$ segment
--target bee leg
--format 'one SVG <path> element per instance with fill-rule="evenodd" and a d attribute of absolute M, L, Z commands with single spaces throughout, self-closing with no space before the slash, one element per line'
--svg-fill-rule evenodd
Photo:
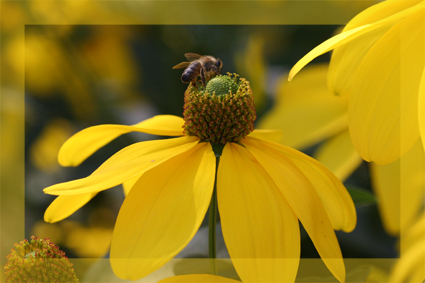
<path fill-rule="evenodd" d="M 202 82 L 202 84 L 205 88 L 206 86 L 206 81 L 205 74 L 206 72 L 204 67 L 202 67 L 200 71 L 200 75 Z"/>
<path fill-rule="evenodd" d="M 219 73 L 218 68 L 217 67 L 213 65 L 213 66 L 210 67 L 214 70 L 214 72 L 217 76 Z"/>

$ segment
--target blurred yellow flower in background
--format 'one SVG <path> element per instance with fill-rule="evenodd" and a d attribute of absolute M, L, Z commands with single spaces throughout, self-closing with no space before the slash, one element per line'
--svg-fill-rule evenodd
<path fill-rule="evenodd" d="M 63 49 L 58 41 L 53 39 L 39 31 L 40 32 L 29 32 L 25 39 L 25 77 L 26 83 L 37 95 L 50 95 L 52 94 L 51 90 L 58 90 L 63 84 L 66 62 L 67 62 L 66 53 Z M 22 56 L 21 50 L 16 50 L 16 55 L 10 57 L 13 61 Z M 18 60 L 15 64 L 21 64 Z M 58 72 L 59 69 L 63 72 Z"/>
<path fill-rule="evenodd" d="M 334 49 L 329 69 L 328 82 L 333 92 L 341 96 L 350 95 L 348 111 L 348 123 L 353 144 L 363 159 L 380 164 L 387 164 L 396 160 L 405 154 L 419 138 L 421 130 L 424 135 L 425 119 L 424 106 L 420 105 L 419 101 L 424 101 L 425 67 L 425 59 L 424 55 L 425 45 L 425 1 L 421 0 L 406 1 L 402 0 L 393 0 L 382 2 L 365 10 L 350 21 L 341 33 L 324 42 L 302 58 L 292 69 L 289 76 L 289 81 L 309 62 L 319 55 Z"/>
<path fill-rule="evenodd" d="M 265 91 L 266 87 L 266 63 L 263 56 L 264 52 L 265 44 L 265 40 L 260 34 L 256 34 L 248 38 L 246 49 L 241 52 L 235 53 L 235 62 L 238 72 L 249 80 L 251 84 L 254 96 L 257 111 L 261 109 L 265 106 L 266 100 L 266 95 Z"/>
<path fill-rule="evenodd" d="M 245 281 L 270 282 L 294 282 L 297 273 L 300 251 L 299 219 L 310 236 L 317 250 L 327 267 L 340 282 L 345 281 L 345 269 L 340 249 L 333 229 L 349 232 L 355 228 L 356 218 L 354 204 L 342 184 L 329 170 L 313 159 L 291 148 L 246 135 L 252 131 L 255 112 L 249 83 L 241 78 L 236 95 L 228 94 L 226 76 L 219 76 L 225 83 L 216 89 L 218 94 L 223 90 L 226 95 L 209 97 L 194 91 L 194 86 L 189 86 L 185 99 L 185 119 L 169 115 L 159 115 L 133 126 L 104 125 L 88 128 L 71 137 L 64 145 L 58 155 L 61 165 L 76 166 L 98 149 L 120 135 L 134 131 L 166 136 L 183 136 L 177 138 L 136 143 L 121 150 L 106 161 L 88 177 L 47 187 L 45 193 L 60 195 L 45 212 L 45 221 L 54 222 L 65 218 L 88 201 L 98 192 L 124 183 L 131 188 L 120 210 L 114 231 L 111 247 L 111 264 L 116 275 L 122 278 L 135 279 L 146 276 L 166 263 L 187 245 L 198 229 L 204 217 L 210 202 L 216 177 L 218 203 L 225 242 L 239 276 Z M 220 142 L 223 151 L 216 164 L 213 137 Z M 209 122 L 202 121 L 203 114 Z"/>
<path fill-rule="evenodd" d="M 206 274 L 193 274 L 189 275 L 181 275 L 167 278 L 160 281 L 157 283 L 222 283 L 220 282 L 227 283 L 235 283 L 239 282 L 240 283 L 242 281 L 226 278 L 221 276 L 217 276 Z"/>
<path fill-rule="evenodd" d="M 103 257 L 108 253 L 111 243 L 113 228 L 116 216 L 110 207 L 98 206 L 90 215 L 86 216 L 86 222 L 85 224 L 72 220 L 65 220 L 58 223 L 47 223 L 41 220 L 36 223 L 32 229 L 32 233 L 45 237 L 50 236 L 50 239 L 63 248 L 70 250 L 77 256 L 87 258 L 96 258 Z"/>
<path fill-rule="evenodd" d="M 325 84 L 328 71 L 328 64 L 317 64 L 308 67 L 291 82 L 287 82 L 287 76 L 282 76 L 277 85 L 277 100 L 274 108 L 263 117 L 259 124 L 259 128 L 277 129 L 282 130 L 283 134 L 279 143 L 302 150 L 321 142 L 312 156 L 333 172 L 341 181 L 345 181 L 363 161 L 353 146 L 349 135 L 347 117 L 349 96 L 334 96 Z M 370 163 L 372 181 L 374 192 L 379 197 L 378 205 L 384 226 L 389 233 L 396 234 L 402 229 L 408 226 L 417 215 L 423 204 L 425 185 L 425 159 L 420 140 L 400 159 L 387 165 L 379 165 L 373 162 Z M 402 192 L 404 201 L 400 202 Z"/>
<path fill-rule="evenodd" d="M 48 172 L 54 171 L 58 169 L 57 157 L 59 150 L 62 145 L 72 134 L 73 129 L 71 125 L 67 120 L 61 119 L 57 119 L 50 122 L 43 130 L 43 131 L 38 138 L 32 145 L 30 149 L 30 156 L 33 163 L 37 168 L 43 171 Z"/>
<path fill-rule="evenodd" d="M 363 0 L 361 1 L 331 1 L 331 3 L 337 6 L 341 7 L 341 9 L 347 9 L 351 11 L 358 10 L 362 10 L 367 8 L 379 2 L 379 0 Z"/>
<path fill-rule="evenodd" d="M 142 77 L 138 67 L 134 61 L 134 56 L 128 46 L 129 42 L 134 35 L 130 29 L 124 29 L 120 27 L 113 27 L 106 29 L 102 26 L 98 27 L 95 26 L 93 32 L 93 38 L 82 46 L 82 51 L 87 62 L 93 69 L 92 75 L 94 76 L 94 81 L 98 84 L 105 84 L 108 88 L 113 87 L 116 92 L 123 96 L 140 95 L 133 92 L 137 83 L 139 83 Z"/>

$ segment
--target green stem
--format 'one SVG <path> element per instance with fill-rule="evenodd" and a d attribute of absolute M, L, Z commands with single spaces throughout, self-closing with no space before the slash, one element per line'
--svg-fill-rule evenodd
<path fill-rule="evenodd" d="M 217 212 L 217 173 L 220 156 L 216 154 L 216 168 L 214 186 L 213 192 L 209 208 L 209 252 L 210 264 L 211 274 L 217 275 L 216 258 L 216 234 Z"/>

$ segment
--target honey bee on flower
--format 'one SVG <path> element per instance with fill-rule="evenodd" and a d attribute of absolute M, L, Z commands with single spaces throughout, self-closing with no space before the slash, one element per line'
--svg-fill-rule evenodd
<path fill-rule="evenodd" d="M 175 69 L 186 68 L 182 74 L 181 79 L 183 83 L 191 83 L 193 86 L 200 76 L 202 84 L 205 87 L 208 80 L 214 76 L 220 74 L 223 64 L 221 60 L 217 59 L 212 56 L 203 56 L 198 54 L 192 53 L 186 53 L 185 56 L 190 62 L 182 62 L 172 68 Z"/>

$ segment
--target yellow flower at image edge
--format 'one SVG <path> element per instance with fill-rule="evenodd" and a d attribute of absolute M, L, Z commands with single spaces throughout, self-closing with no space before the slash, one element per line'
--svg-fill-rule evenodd
<path fill-rule="evenodd" d="M 258 138 L 262 135 L 266 136 L 271 132 L 254 130 L 255 110 L 249 81 L 230 76 L 219 76 L 209 81 L 205 89 L 190 85 L 185 94 L 184 118 L 168 115 L 159 115 L 133 126 L 104 125 L 88 128 L 71 137 L 64 145 L 59 154 L 59 160 L 62 165 L 78 165 L 96 150 L 121 134 L 136 131 L 165 136 L 182 136 L 170 139 L 140 142 L 126 147 L 111 157 L 88 177 L 47 187 L 45 193 L 60 195 L 45 212 L 45 220 L 49 222 L 58 221 L 68 216 L 87 202 L 98 192 L 122 184 L 129 192 L 120 210 L 114 230 L 110 256 L 112 268 L 117 276 L 134 280 L 148 275 L 170 260 L 186 246 L 196 233 L 207 211 L 212 195 L 216 176 L 218 205 L 224 239 L 233 263 L 241 279 L 250 282 L 293 282 L 296 276 L 300 257 L 300 239 L 298 218 L 302 223 L 327 267 L 341 283 L 345 281 L 345 269 L 340 249 L 333 229 L 348 231 L 354 230 L 356 219 L 354 204 L 341 182 L 320 163 L 296 150 Z M 222 148 L 217 170 L 214 150 L 217 146 Z"/>
<path fill-rule="evenodd" d="M 341 33 L 327 40 L 315 48 L 302 58 L 292 69 L 289 76 L 289 81 L 307 64 L 316 57 L 326 52 L 333 50 L 328 77 L 328 84 L 334 93 L 341 96 L 349 96 L 348 119 L 350 134 L 354 146 L 363 159 L 374 162 L 381 165 L 393 162 L 405 154 L 422 135 L 422 142 L 425 150 L 425 0 L 390 0 L 380 2 L 360 13 L 349 22 Z"/>
<path fill-rule="evenodd" d="M 389 280 L 388 282 L 392 282 L 396 283 L 401 282 L 423 282 L 425 279 L 425 215 L 424 211 L 407 230 L 402 239 L 404 243 L 403 248 L 400 253 L 400 257 L 392 269 Z"/>

